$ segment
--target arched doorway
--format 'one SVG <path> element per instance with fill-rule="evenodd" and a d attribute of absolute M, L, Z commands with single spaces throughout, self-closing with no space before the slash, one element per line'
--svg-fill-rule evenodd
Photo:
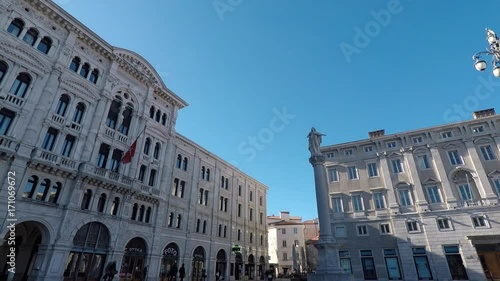
<path fill-rule="evenodd" d="M 246 267 L 245 274 L 247 277 L 248 275 L 249 280 L 253 280 L 255 276 L 255 259 L 253 255 L 251 253 L 248 258 L 248 263 Z"/>
<path fill-rule="evenodd" d="M 265 265 L 265 260 L 264 256 L 262 256 L 259 258 L 258 273 L 259 279 L 262 280 L 264 279 Z"/>
<path fill-rule="evenodd" d="M 235 278 L 236 280 L 240 280 L 242 278 L 243 268 L 243 259 L 241 253 L 237 253 L 235 259 Z"/>
<path fill-rule="evenodd" d="M 472 206 L 476 206 L 481 204 L 481 199 L 480 201 L 481 196 L 478 189 L 473 175 L 469 171 L 462 169 L 460 169 L 454 173 L 453 172 L 452 181 L 456 187 L 454 189 L 452 186 L 452 191 L 454 195 L 459 201 L 459 205 L 465 207 Z"/>
<path fill-rule="evenodd" d="M 216 275 L 218 272 L 219 279 L 222 280 L 226 280 L 226 275 L 227 261 L 227 257 L 226 252 L 222 249 L 218 251 L 216 258 Z"/>
<path fill-rule="evenodd" d="M 39 248 L 40 244 L 45 244 L 49 242 L 48 232 L 45 226 L 40 223 L 32 221 L 20 223 L 15 225 L 15 230 L 11 230 L 7 227 L 7 232 L 4 238 L 4 242 L 0 249 L 0 280 L 7 280 L 9 270 L 12 266 L 8 264 L 9 259 L 8 255 L 12 255 L 10 247 L 15 246 L 15 271 L 14 280 L 27 280 L 35 264 L 41 264 L 39 253 Z"/>
<path fill-rule="evenodd" d="M 63 275 L 65 281 L 98 281 L 101 277 L 109 246 L 110 234 L 108 228 L 100 222 L 92 222 L 84 225 L 78 230 L 73 239 L 73 248 L 68 257 Z"/>
<path fill-rule="evenodd" d="M 146 243 L 143 239 L 139 237 L 135 237 L 128 242 L 125 248 L 125 252 L 122 263 L 120 271 L 120 280 L 135 281 L 141 281 L 143 277 L 143 272 L 145 265 L 145 261 L 147 254 L 147 248 Z"/>
<path fill-rule="evenodd" d="M 179 249 L 178 245 L 174 243 L 170 243 L 164 248 L 163 253 L 163 255 L 160 273 L 161 279 L 163 281 L 169 280 L 168 279 L 168 274 L 170 271 L 171 266 L 175 263 L 177 263 L 177 268 L 180 268 L 179 264 L 178 266 Z"/>
<path fill-rule="evenodd" d="M 202 281 L 203 279 L 203 275 L 206 274 L 206 270 L 204 262 L 205 260 L 205 251 L 203 247 L 199 246 L 194 250 L 193 255 L 191 271 L 192 269 L 192 281 Z"/>

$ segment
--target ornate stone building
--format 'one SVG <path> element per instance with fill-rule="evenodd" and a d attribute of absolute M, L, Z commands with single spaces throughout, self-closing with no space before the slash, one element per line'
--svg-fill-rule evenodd
<path fill-rule="evenodd" d="M 166 274 L 174 263 L 186 265 L 187 280 L 202 280 L 203 272 L 212 277 L 218 272 L 228 280 L 239 280 L 245 274 L 254 279 L 259 279 L 265 268 L 267 253 L 266 203 L 267 187 L 175 131 L 177 112 L 188 104 L 167 88 L 151 65 L 137 53 L 110 45 L 51 1 L 33 1 L 0 0 L 0 176 L 0 235 L 4 240 L 0 249 L 0 280 L 102 280 L 105 266 L 116 260 L 118 273 L 114 280 L 166 280 Z M 121 161 L 130 147 L 136 148 L 130 164 Z M 242 250 L 235 254 L 231 250 L 236 243 Z"/>
<path fill-rule="evenodd" d="M 329 177 L 329 190 L 332 224 L 338 245 L 341 266 L 357 280 L 496 280 L 500 278 L 500 129 L 500 115 L 496 115 L 493 109 L 475 112 L 472 120 L 389 135 L 385 135 L 383 130 L 369 133 L 369 139 L 322 147 L 326 160 L 325 166 Z"/>

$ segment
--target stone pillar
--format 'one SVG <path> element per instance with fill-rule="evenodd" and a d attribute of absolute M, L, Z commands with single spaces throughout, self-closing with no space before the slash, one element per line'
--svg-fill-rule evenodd
<path fill-rule="evenodd" d="M 433 160 L 434 159 L 436 166 L 436 170 L 441 182 L 441 183 L 445 197 L 445 201 L 448 205 L 448 209 L 453 209 L 458 206 L 457 205 L 457 200 L 454 196 L 451 189 L 450 182 L 446 173 L 442 159 L 437 146 L 431 146 L 429 145 L 431 152 Z"/>
<path fill-rule="evenodd" d="M 410 150 L 405 150 L 405 157 L 407 160 L 410 172 L 409 174 L 415 189 L 416 197 L 416 206 L 417 206 L 422 210 L 428 209 L 427 208 L 428 202 L 426 201 L 425 196 L 424 190 L 422 186 L 418 172 L 413 153 L 412 154 Z"/>
<path fill-rule="evenodd" d="M 318 251 L 318 267 L 315 273 L 308 274 L 308 280 L 313 281 L 323 281 L 340 280 L 338 281 L 349 280 L 350 276 L 341 269 L 339 264 L 338 247 L 332 233 L 332 226 L 330 222 L 330 212 L 328 190 L 328 181 L 325 166 L 324 168 L 325 159 L 323 155 L 313 154 L 309 160 L 313 167 L 314 171 L 316 195 L 319 222 L 321 230 L 318 243 L 315 245 Z"/>
<path fill-rule="evenodd" d="M 472 141 L 466 141 L 465 144 L 471 160 L 471 164 L 475 171 L 477 175 L 475 179 L 478 190 L 483 200 L 484 199 L 491 200 L 491 202 L 497 202 L 497 196 L 489 179 L 485 171 L 475 145 Z"/>
<path fill-rule="evenodd" d="M 380 172 L 382 176 L 385 185 L 387 189 L 388 198 L 389 200 L 389 204 L 388 204 L 391 211 L 392 212 L 390 213 L 395 212 L 399 213 L 399 205 L 396 199 L 395 193 L 395 189 L 391 176 L 391 171 L 387 160 L 387 156 L 386 152 L 382 152 L 384 153 L 377 153 L 378 158 L 379 156 L 380 161 L 380 165 L 381 167 Z"/>
<path fill-rule="evenodd" d="M 85 143 L 81 157 L 81 161 L 92 162 L 91 156 L 94 149 L 95 144 L 96 146 L 96 141 L 102 119 L 108 99 L 104 97 L 101 97 L 98 102 L 92 118 L 90 127 L 88 131 L 87 140 Z"/>
<path fill-rule="evenodd" d="M 43 90 L 41 96 L 44 98 L 41 98 L 36 106 L 30 122 L 27 128 L 25 133 L 22 138 L 27 145 L 31 146 L 35 146 L 40 134 L 39 129 L 43 122 L 53 100 L 54 95 L 59 86 L 59 79 L 61 75 L 61 71 L 55 68 L 54 68 L 51 73 Z"/>

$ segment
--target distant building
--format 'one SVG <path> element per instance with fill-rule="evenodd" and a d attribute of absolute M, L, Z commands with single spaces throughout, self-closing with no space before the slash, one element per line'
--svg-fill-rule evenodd
<path fill-rule="evenodd" d="M 368 139 L 322 147 L 326 160 L 325 166 L 329 179 L 329 194 L 331 201 L 332 226 L 339 246 L 340 265 L 357 280 L 500 280 L 500 209 L 499 205 L 500 185 L 500 116 L 495 114 L 493 109 L 475 112 L 472 120 L 387 135 L 383 130 L 371 132 Z"/>
<path fill-rule="evenodd" d="M 268 234 L 268 243 L 269 247 L 268 251 L 270 256 L 269 265 L 274 267 L 277 275 L 288 275 L 292 273 L 300 273 L 306 268 L 305 255 L 305 243 L 304 234 L 305 226 L 300 217 L 294 216 L 290 216 L 290 212 L 282 211 L 279 216 L 267 216 Z"/>
<path fill-rule="evenodd" d="M 261 279 L 266 268 L 267 252 L 266 198 L 268 188 L 186 137 L 175 132 L 178 111 L 188 104 L 168 88 L 149 62 L 135 52 L 112 46 L 51 1 L 17 0 L 1 0 L 0 5 L 0 176 L 0 236 L 4 239 L 0 248 L 0 280 L 21 281 L 102 280 L 106 266 L 115 260 L 118 273 L 114 280 L 165 280 L 174 263 L 186 265 L 186 280 L 201 281 L 203 271 L 212 279 L 217 272 L 226 280 Z M 231 252 L 236 243 L 240 248 L 240 252 Z M 15 265 L 15 275 L 9 272 Z"/>

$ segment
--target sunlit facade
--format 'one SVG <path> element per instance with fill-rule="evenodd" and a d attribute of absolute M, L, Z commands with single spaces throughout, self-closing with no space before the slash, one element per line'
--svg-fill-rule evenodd
<path fill-rule="evenodd" d="M 213 278 L 217 272 L 227 280 L 261 279 L 267 260 L 267 227 L 265 222 L 267 187 L 174 130 L 178 112 L 188 103 L 167 88 L 158 74 L 146 60 L 134 52 L 110 45 L 51 1 L 9 1 L 0 1 L 0 173 L 4 179 L 0 185 L 0 234 L 4 240 L 0 249 L 0 280 L 102 280 L 105 266 L 116 260 L 118 273 L 114 280 L 167 280 L 166 274 L 174 263 L 186 265 L 186 280 L 200 281 L 204 274 Z M 15 275 L 10 273 L 9 254 L 15 241 Z M 136 140 L 135 153 L 129 164 L 122 160 Z M 240 254 L 230 251 L 237 243 L 241 248 Z M 9 204 L 16 208 L 9 211 Z"/>
<path fill-rule="evenodd" d="M 346 272 L 353 274 L 355 280 L 485 280 L 500 278 L 500 209 L 499 205 L 500 187 L 500 118 L 492 109 L 474 112 L 474 119 L 461 122 L 388 135 L 383 130 L 370 132 L 369 139 L 322 147 L 326 160 L 325 166 L 328 176 L 332 225 L 339 247 L 340 264 Z"/>

